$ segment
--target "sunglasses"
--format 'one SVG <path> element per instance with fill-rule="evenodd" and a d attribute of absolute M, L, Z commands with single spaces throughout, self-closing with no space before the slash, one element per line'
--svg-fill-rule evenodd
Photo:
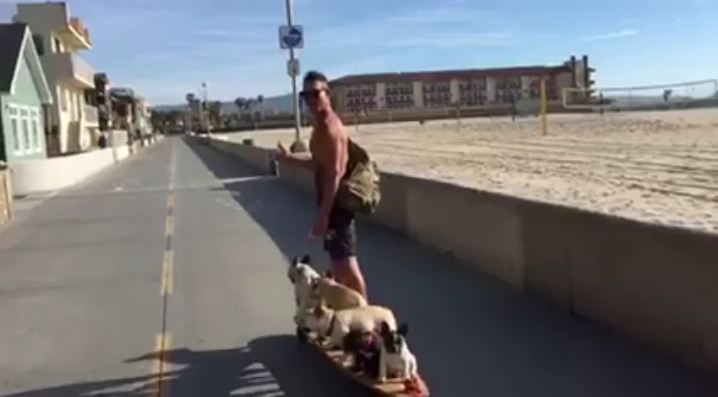
<path fill-rule="evenodd" d="M 319 98 L 321 92 L 325 92 L 329 93 L 329 89 L 311 89 L 313 90 L 304 91 L 304 90 L 299 93 L 299 95 L 302 99 L 306 100 L 310 98 L 315 100 Z"/>

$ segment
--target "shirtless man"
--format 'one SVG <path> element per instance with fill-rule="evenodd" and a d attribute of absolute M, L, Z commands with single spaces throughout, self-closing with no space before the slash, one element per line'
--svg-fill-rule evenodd
<path fill-rule="evenodd" d="M 324 75 L 315 71 L 310 71 L 305 76 L 301 96 L 312 112 L 314 127 L 310 142 L 310 153 L 290 153 L 282 144 L 278 144 L 278 157 L 292 162 L 314 171 L 319 211 L 309 237 L 324 239 L 324 248 L 328 253 L 332 262 L 333 274 L 339 282 L 367 297 L 365 283 L 356 256 L 356 235 L 354 214 L 334 205 L 339 183 L 344 176 L 347 169 L 348 157 L 348 136 L 341 121 L 332 108 L 328 81 Z"/>

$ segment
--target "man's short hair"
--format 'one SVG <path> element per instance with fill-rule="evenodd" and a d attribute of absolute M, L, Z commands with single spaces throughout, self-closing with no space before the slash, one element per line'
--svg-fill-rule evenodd
<path fill-rule="evenodd" d="M 328 80 L 326 76 L 318 71 L 312 70 L 313 71 L 308 71 L 305 75 L 303 82 L 303 84 L 311 83 L 316 81 L 328 83 Z"/>

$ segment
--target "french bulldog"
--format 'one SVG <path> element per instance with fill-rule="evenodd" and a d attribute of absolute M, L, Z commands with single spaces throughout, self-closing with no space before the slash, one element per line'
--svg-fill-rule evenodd
<path fill-rule="evenodd" d="M 333 310 L 341 310 L 355 308 L 369 305 L 364 296 L 352 289 L 339 283 L 333 279 L 331 272 L 327 272 L 324 276 L 313 280 L 311 286 L 311 296 L 314 301 L 318 300 Z"/>
<path fill-rule="evenodd" d="M 406 381 L 414 379 L 418 372 L 418 367 L 416 358 L 410 350 L 406 339 L 408 332 L 408 324 L 404 323 L 400 325 L 398 329 L 394 330 L 389 323 L 382 323 L 379 344 L 380 349 L 379 372 L 378 381 L 382 383 L 386 382 L 388 375 Z"/>
<path fill-rule="evenodd" d="M 297 257 L 293 259 L 287 271 L 287 276 L 294 286 L 296 310 L 295 317 L 295 323 L 301 326 L 303 315 L 319 302 L 313 298 L 312 289 L 312 285 L 322 277 L 311 265 L 311 257 L 305 254 L 301 259 Z"/>
<path fill-rule="evenodd" d="M 304 320 L 305 325 L 308 329 L 317 333 L 320 337 L 329 339 L 330 347 L 344 349 L 344 337 L 348 335 L 351 331 L 366 332 L 378 332 L 383 322 L 391 330 L 396 330 L 396 320 L 391 310 L 382 306 L 369 305 L 341 310 L 334 310 L 323 305 L 319 305 L 307 314 Z"/>
<path fill-rule="evenodd" d="M 361 373 L 372 379 L 377 379 L 379 376 L 380 355 L 381 353 L 378 340 L 379 336 L 376 332 L 356 331 L 350 331 L 344 338 L 344 350 L 349 354 L 352 359 L 352 371 L 356 373 Z"/>

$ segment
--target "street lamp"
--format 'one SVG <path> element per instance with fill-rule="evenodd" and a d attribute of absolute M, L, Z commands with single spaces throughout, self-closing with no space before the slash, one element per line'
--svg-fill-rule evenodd
<path fill-rule="evenodd" d="M 207 86 L 206 82 L 203 82 L 202 85 L 204 100 L 203 106 L 201 107 L 202 113 L 202 121 L 205 131 L 209 134 L 210 130 L 209 119 L 209 115 L 208 110 L 209 112 L 208 93 Z"/>

